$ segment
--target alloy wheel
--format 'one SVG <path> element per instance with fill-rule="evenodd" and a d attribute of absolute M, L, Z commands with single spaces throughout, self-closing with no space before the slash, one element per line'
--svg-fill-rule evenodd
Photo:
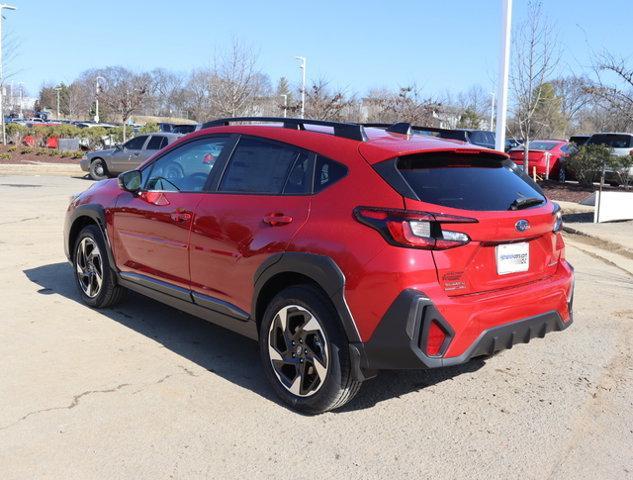
<path fill-rule="evenodd" d="M 90 298 L 94 298 L 100 293 L 103 282 L 103 261 L 101 253 L 95 241 L 89 237 L 84 237 L 80 242 L 77 248 L 76 257 L 76 268 L 79 284 L 83 292 Z"/>
<path fill-rule="evenodd" d="M 307 397 L 316 393 L 323 385 L 327 376 L 329 357 L 329 348 L 325 333 L 318 319 L 306 309 L 297 305 L 288 305 L 279 310 L 271 322 L 268 335 L 268 349 L 270 361 L 274 372 L 279 381 L 290 393 L 302 397 Z"/>

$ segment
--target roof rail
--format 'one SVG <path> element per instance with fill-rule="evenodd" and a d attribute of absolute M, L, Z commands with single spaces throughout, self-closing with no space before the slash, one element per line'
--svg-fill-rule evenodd
<path fill-rule="evenodd" d="M 410 135 L 412 133 L 411 128 L 411 124 L 407 122 L 398 122 L 393 124 L 385 123 L 364 123 L 363 126 L 368 127 L 385 128 L 385 131 L 393 133 L 397 133 L 406 135 Z"/>
<path fill-rule="evenodd" d="M 305 125 L 332 127 L 334 131 L 334 136 L 360 141 L 367 141 L 367 137 L 363 127 L 361 124 L 305 119 L 278 117 L 235 117 L 233 118 L 223 118 L 203 123 L 202 128 L 206 128 L 220 126 L 226 126 L 232 123 L 244 122 L 263 123 L 280 123 L 286 128 L 297 130 L 306 130 Z"/>

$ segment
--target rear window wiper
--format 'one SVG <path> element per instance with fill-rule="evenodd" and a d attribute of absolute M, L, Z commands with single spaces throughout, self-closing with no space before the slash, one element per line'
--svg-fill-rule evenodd
<path fill-rule="evenodd" d="M 523 198 L 518 198 L 513 201 L 509 206 L 508 210 L 518 210 L 528 208 L 528 207 L 541 204 L 544 200 L 538 197 L 525 197 Z"/>

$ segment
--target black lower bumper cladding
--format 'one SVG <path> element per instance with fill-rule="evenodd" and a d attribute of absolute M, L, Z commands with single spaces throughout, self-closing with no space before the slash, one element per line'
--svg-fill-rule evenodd
<path fill-rule="evenodd" d="M 462 364 L 475 357 L 490 355 L 519 343 L 527 343 L 535 337 L 544 337 L 548 332 L 565 330 L 572 322 L 564 322 L 556 310 L 498 326 L 483 332 L 465 353 L 459 356 L 446 358 L 426 355 L 424 345 L 426 334 L 432 321 L 438 322 L 449 338 L 453 336 L 453 331 L 429 298 L 419 291 L 413 290 L 404 290 L 397 298 L 388 310 L 370 340 L 363 344 L 356 344 L 361 354 L 361 366 L 363 370 L 372 371 L 386 369 L 409 369 L 432 368 Z M 570 314 L 572 305 L 570 301 Z"/>

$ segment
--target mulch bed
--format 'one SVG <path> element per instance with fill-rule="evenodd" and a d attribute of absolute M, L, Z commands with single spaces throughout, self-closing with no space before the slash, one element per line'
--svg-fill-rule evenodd
<path fill-rule="evenodd" d="M 0 154 L 7 153 L 11 155 L 11 158 L 0 158 L 0 164 L 30 164 L 47 163 L 70 164 L 78 164 L 80 160 L 73 158 L 61 158 L 61 157 L 44 153 L 35 149 L 32 150 L 22 146 L 17 146 L 17 150 L 13 151 L 10 151 L 11 146 L 0 145 Z M 19 153 L 25 150 L 30 150 L 26 153 Z"/>
<path fill-rule="evenodd" d="M 562 183 L 550 180 L 538 182 L 541 187 L 544 191 L 547 197 L 555 201 L 565 201 L 578 203 L 599 189 L 599 185 L 595 184 L 591 187 L 580 186 L 579 184 L 570 182 Z M 632 191 L 622 188 L 614 187 L 607 185 L 603 185 L 603 191 Z"/>

